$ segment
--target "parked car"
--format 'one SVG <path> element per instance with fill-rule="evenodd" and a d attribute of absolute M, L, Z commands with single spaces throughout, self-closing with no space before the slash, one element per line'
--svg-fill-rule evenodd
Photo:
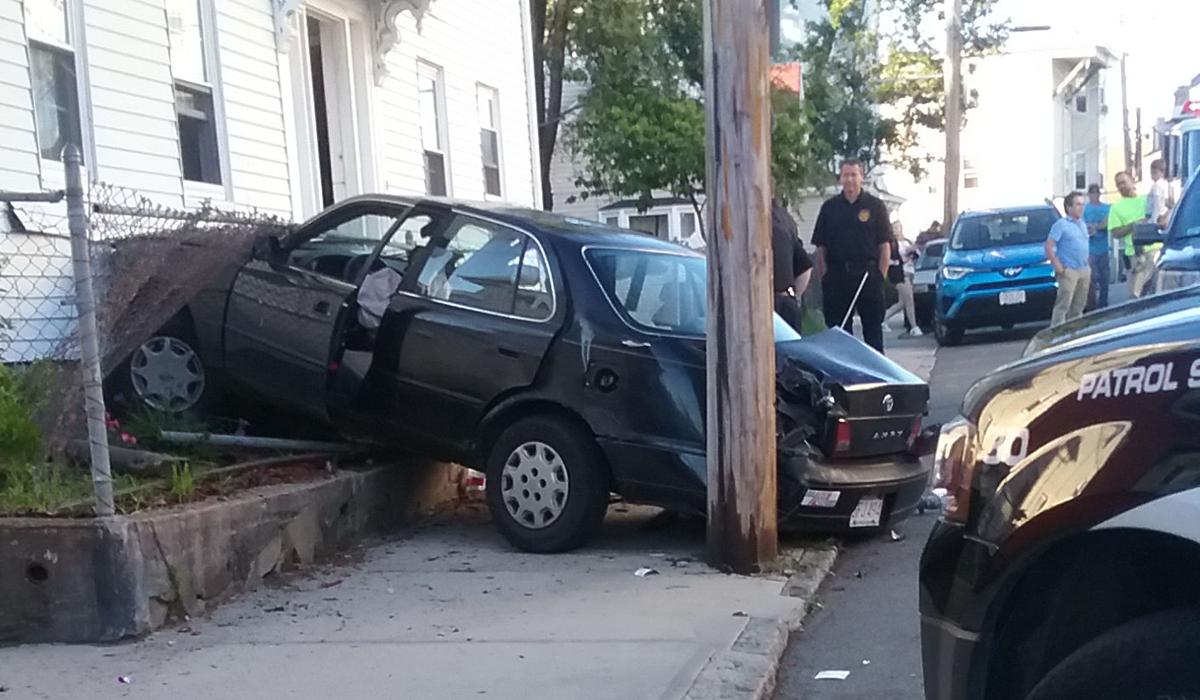
<path fill-rule="evenodd" d="M 1200 587 L 1200 475 L 1200 286 L 1137 299 L 1051 328 L 1036 336 L 1021 359 L 990 374 L 967 391 L 960 418 L 944 426 L 935 459 L 935 482 L 947 490 L 945 509 L 925 547 L 920 564 L 920 612 L 927 700 L 1046 700 L 1200 698 Z"/>
<path fill-rule="evenodd" d="M 178 409 L 202 401 L 207 376 L 276 405 L 327 422 L 348 438 L 390 445 L 479 469 L 487 474 L 487 498 L 496 525 L 515 546 L 530 551 L 562 551 L 582 544 L 601 522 L 612 491 L 631 501 L 705 514 L 706 259 L 691 250 L 644 235 L 537 211 L 385 196 L 349 199 L 309 221 L 283 240 L 271 238 L 258 247 L 254 260 L 233 269 L 195 299 L 178 319 L 140 348 L 130 368 L 138 394 L 153 405 Z M 838 329 L 802 339 L 776 316 L 780 523 L 820 531 L 879 530 L 912 513 L 924 492 L 928 474 L 917 455 L 931 450 L 932 435 L 920 428 L 930 392 L 923 381 Z M 137 357 L 153 357 L 151 371 Z"/>
<path fill-rule="evenodd" d="M 1052 225 L 1060 216 L 1054 206 L 1045 205 L 965 212 L 954 223 L 936 283 L 934 322 L 935 337 L 941 345 L 955 345 L 961 342 L 967 329 L 996 326 L 1007 329 L 1021 323 L 1050 321 L 1057 289 L 1054 273 L 1043 248 Z"/>
<path fill-rule="evenodd" d="M 1135 243 L 1165 243 L 1155 274 L 1155 291 L 1160 292 L 1200 284 L 1200 178 L 1192 178 L 1185 188 L 1179 202 L 1172 212 L 1166 229 L 1161 231 L 1154 224 L 1148 223 L 1135 228 Z"/>
<path fill-rule="evenodd" d="M 927 242 L 915 264 L 913 283 L 915 310 L 918 324 L 924 331 L 932 328 L 937 275 L 939 269 L 941 265 L 948 239 L 935 239 Z"/>

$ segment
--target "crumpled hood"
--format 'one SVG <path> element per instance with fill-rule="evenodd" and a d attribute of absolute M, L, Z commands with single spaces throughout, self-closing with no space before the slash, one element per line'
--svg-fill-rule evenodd
<path fill-rule="evenodd" d="M 981 269 L 1001 269 L 1009 267 L 1035 265 L 1047 261 L 1043 244 L 1034 243 L 1000 248 L 989 248 L 974 250 L 947 250 L 942 263 L 949 266 L 957 266 Z"/>
<path fill-rule="evenodd" d="M 789 360 L 798 362 L 823 380 L 833 382 L 844 387 L 885 384 L 908 385 L 925 385 L 924 381 L 893 361 L 839 328 L 834 328 L 796 340 L 776 342 L 777 363 L 780 367 Z"/>

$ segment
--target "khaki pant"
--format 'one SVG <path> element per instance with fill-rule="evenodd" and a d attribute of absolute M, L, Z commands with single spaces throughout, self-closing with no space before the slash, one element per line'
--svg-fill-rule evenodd
<path fill-rule="evenodd" d="M 1082 315 L 1088 298 L 1091 274 L 1088 268 L 1067 268 L 1056 274 L 1058 288 L 1051 321 L 1052 325 L 1058 325 Z"/>
<path fill-rule="evenodd" d="M 892 318 L 903 313 L 908 322 L 910 328 L 918 328 L 915 312 L 915 305 L 911 275 L 906 275 L 905 281 L 895 285 L 899 300 L 885 312 L 884 324 L 888 323 Z"/>
<path fill-rule="evenodd" d="M 1135 254 L 1131 259 L 1130 293 L 1132 297 L 1138 298 L 1147 293 L 1149 284 L 1152 280 L 1155 272 L 1159 254 L 1158 250 L 1146 251 Z"/>

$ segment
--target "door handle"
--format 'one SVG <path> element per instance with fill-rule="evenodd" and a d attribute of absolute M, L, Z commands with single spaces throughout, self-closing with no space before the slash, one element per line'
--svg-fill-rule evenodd
<path fill-rule="evenodd" d="M 498 349 L 499 354 L 508 357 L 516 359 L 520 357 L 520 354 L 517 350 L 503 346 L 499 346 Z"/>
<path fill-rule="evenodd" d="M 330 302 L 322 300 L 317 302 L 312 309 L 317 313 L 323 315 L 328 315 L 330 310 Z"/>
<path fill-rule="evenodd" d="M 626 339 L 620 343 L 624 346 L 628 348 L 651 348 L 651 343 L 647 342 L 637 341 Z"/>

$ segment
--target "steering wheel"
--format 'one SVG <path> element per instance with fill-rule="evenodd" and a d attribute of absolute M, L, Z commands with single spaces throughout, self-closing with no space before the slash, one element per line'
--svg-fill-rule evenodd
<path fill-rule="evenodd" d="M 344 281 L 353 284 L 356 282 L 363 269 L 373 255 L 369 253 L 353 256 L 347 263 L 344 269 L 343 276 Z"/>

